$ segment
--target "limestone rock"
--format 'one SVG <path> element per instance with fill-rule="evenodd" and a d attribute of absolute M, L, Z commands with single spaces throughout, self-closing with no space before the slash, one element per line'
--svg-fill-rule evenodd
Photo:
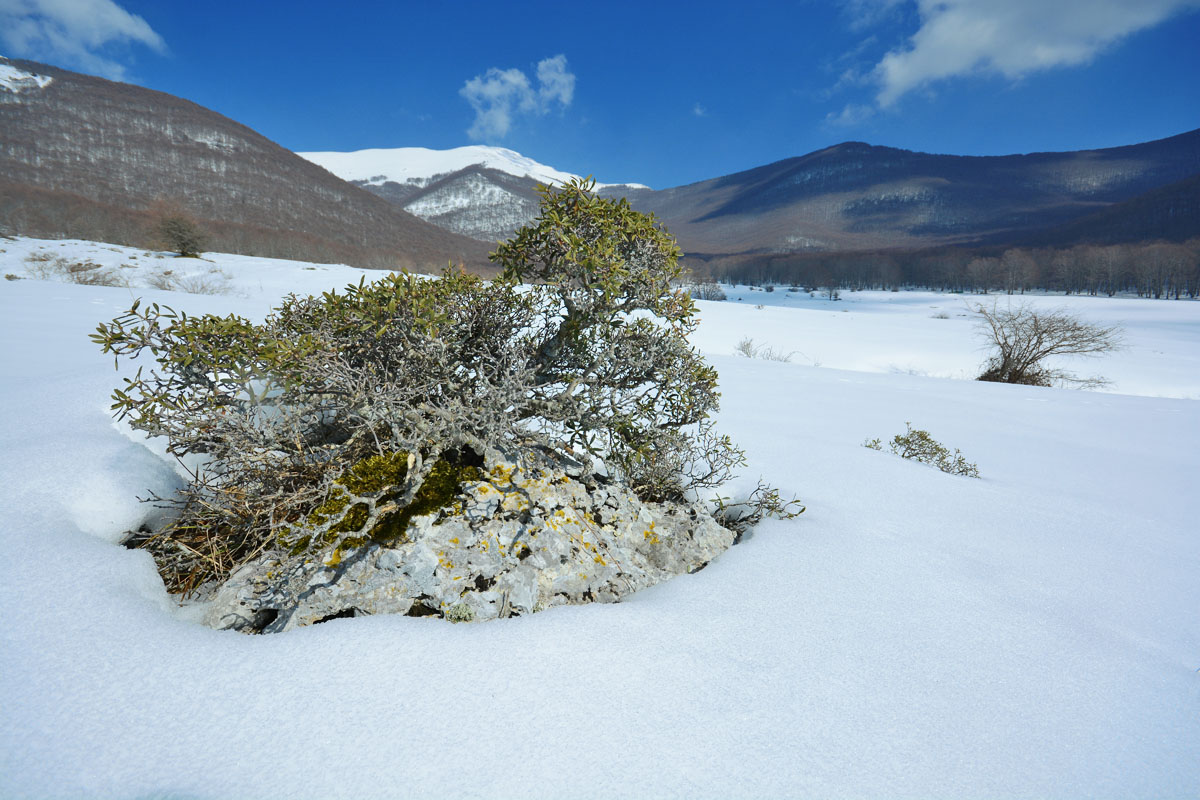
<path fill-rule="evenodd" d="M 465 484 L 456 504 L 411 521 L 404 541 L 387 547 L 373 544 L 345 552 L 336 566 L 324 563 L 316 553 L 293 557 L 281 551 L 270 552 L 234 572 L 214 593 L 204 619 L 210 627 L 257 632 L 277 632 L 345 616 L 386 613 L 441 617 L 455 621 L 477 621 L 528 614 L 556 605 L 615 602 L 633 592 L 679 574 L 695 572 L 733 544 L 734 533 L 718 524 L 700 505 L 645 503 L 623 487 L 594 481 L 591 487 L 561 469 L 526 467 L 497 460 L 480 481 Z"/>

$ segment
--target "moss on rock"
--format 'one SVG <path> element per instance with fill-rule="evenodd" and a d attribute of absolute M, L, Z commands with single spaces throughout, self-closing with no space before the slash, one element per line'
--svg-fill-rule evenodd
<path fill-rule="evenodd" d="M 327 562 L 332 565 L 340 562 L 340 552 L 370 543 L 393 545 L 404 541 L 408 525 L 414 517 L 436 512 L 452 504 L 459 495 L 463 483 L 481 480 L 482 474 L 476 466 L 445 458 L 437 461 L 409 504 L 383 515 L 367 530 L 368 506 L 361 502 L 354 503 L 354 496 L 378 496 L 378 504 L 384 504 L 398 499 L 409 470 L 410 454 L 404 450 L 387 454 L 370 456 L 354 464 L 335 484 L 347 491 L 335 493 L 307 516 L 308 527 L 317 527 L 345 512 L 345 516 L 325 534 L 325 545 L 331 544 L 342 534 L 362 534 L 346 538 Z M 311 536 L 303 536 L 290 548 L 295 554 L 309 548 Z"/>

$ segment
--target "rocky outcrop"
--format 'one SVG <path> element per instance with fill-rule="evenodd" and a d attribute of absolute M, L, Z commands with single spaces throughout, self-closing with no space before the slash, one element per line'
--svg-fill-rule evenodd
<path fill-rule="evenodd" d="M 387 546 L 373 544 L 344 552 L 336 564 L 315 556 L 270 552 L 237 570 L 213 594 L 203 621 L 211 627 L 249 632 L 280 632 L 341 617 L 385 613 L 441 617 L 455 622 L 485 620 L 529 614 L 552 606 L 617 601 L 633 592 L 679 574 L 696 572 L 734 543 L 734 533 L 718 524 L 701 505 L 644 503 L 622 486 L 550 467 L 537 468 L 496 461 L 480 481 L 467 482 L 455 503 L 434 514 L 413 518 L 403 541 Z"/>

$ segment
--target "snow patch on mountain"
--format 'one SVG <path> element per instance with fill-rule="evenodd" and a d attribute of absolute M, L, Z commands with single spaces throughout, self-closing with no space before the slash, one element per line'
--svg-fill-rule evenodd
<path fill-rule="evenodd" d="M 28 90 L 42 90 L 52 82 L 53 78 L 28 72 L 6 63 L 0 63 L 0 87 L 9 92 L 18 93 Z"/>
<path fill-rule="evenodd" d="M 501 207 L 519 200 L 517 196 L 499 186 L 473 175 L 464 181 L 460 191 L 442 191 L 424 195 L 405 205 L 406 210 L 423 218 L 427 218 L 478 207 Z"/>
<path fill-rule="evenodd" d="M 537 162 L 510 149 L 478 145 L 443 150 L 415 147 L 365 149 L 351 152 L 301 152 L 297 154 L 348 181 L 379 185 L 390 182 L 420 186 L 425 186 L 442 176 L 476 165 L 557 186 L 579 176 Z M 597 189 L 612 186 L 628 186 L 634 188 L 649 188 L 639 184 L 597 184 Z"/>

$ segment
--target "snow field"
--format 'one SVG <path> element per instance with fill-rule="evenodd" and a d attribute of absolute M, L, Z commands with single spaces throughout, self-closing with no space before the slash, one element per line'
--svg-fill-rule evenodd
<path fill-rule="evenodd" d="M 1200 794 L 1200 543 L 1193 509 L 1200 458 L 1200 406 L 1196 398 L 1200 303 L 1055 297 L 1033 299 L 1127 326 L 1128 350 L 1085 366 L 1117 381 L 1108 393 L 1012 387 L 892 371 L 891 366 L 944 376 L 970 373 L 983 357 L 954 298 L 930 293 L 847 293 L 841 303 L 747 291 L 742 302 L 703 303 L 696 341 L 720 371 L 723 403 L 719 427 L 747 449 L 751 464 L 726 494 L 750 489 L 759 475 L 809 507 L 797 521 L 769 521 L 703 571 L 646 590 L 621 605 L 555 609 L 529 617 L 473 626 L 398 617 L 344 619 L 278 636 L 250 637 L 200 628 L 166 595 L 149 556 L 114 544 L 154 511 L 135 500 L 149 491 L 168 492 L 180 479 L 172 465 L 110 420 L 108 395 L 120 376 L 86 336 L 138 297 L 185 310 L 261 317 L 286 291 L 315 292 L 356 281 L 362 270 L 216 255 L 211 262 L 231 274 L 231 294 L 213 296 L 20 280 L 0 282 L 0 410 L 6 422 L 0 436 L 0 794 L 5 797 L 344 797 L 383 796 L 757 797 L 962 796 L 1182 797 Z M 907 420 L 978 464 L 982 480 L 956 477 L 860 446 L 864 439 L 901 433 Z M 811 356 L 784 363 L 735 357 L 732 349 L 742 337 Z M 0 241 L 0 272 L 17 273 L 31 240 Z M 106 246 L 66 242 L 72 254 Z"/>

